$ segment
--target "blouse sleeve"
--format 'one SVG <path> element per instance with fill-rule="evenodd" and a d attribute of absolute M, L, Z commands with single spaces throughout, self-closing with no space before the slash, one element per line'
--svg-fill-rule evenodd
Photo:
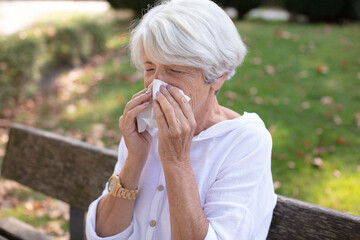
<path fill-rule="evenodd" d="M 124 239 L 125 240 L 129 239 L 129 238 L 133 232 L 133 226 L 134 224 L 132 219 L 131 223 L 128 228 L 127 228 L 123 231 L 122 232 L 112 236 L 106 237 L 103 238 L 98 236 L 95 230 L 96 218 L 96 212 L 98 204 L 102 198 L 108 194 L 107 186 L 108 184 L 107 182 L 104 190 L 101 196 L 90 204 L 87 215 L 86 220 L 86 236 L 88 240 L 120 240 Z M 122 139 L 119 145 L 118 154 L 118 160 L 115 166 L 114 171 L 113 173 L 116 174 L 120 173 L 128 154 L 127 151 L 124 140 Z"/>
<path fill-rule="evenodd" d="M 230 153 L 222 165 L 215 181 L 210 188 L 206 196 L 204 207 L 204 211 L 209 223 L 208 231 L 205 240 L 221 239 L 266 239 L 272 217 L 274 207 L 276 203 L 276 196 L 274 192 L 271 170 L 271 155 L 272 141 L 269 133 L 264 126 L 254 124 L 249 126 L 245 137 L 246 141 L 242 141 L 234 145 Z"/>

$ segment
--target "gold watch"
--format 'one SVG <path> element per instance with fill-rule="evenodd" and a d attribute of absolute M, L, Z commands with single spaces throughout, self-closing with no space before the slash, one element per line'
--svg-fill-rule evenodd
<path fill-rule="evenodd" d="M 119 176 L 117 175 L 113 175 L 109 178 L 108 183 L 108 191 L 111 196 L 118 197 L 124 199 L 132 200 L 136 199 L 139 189 L 139 185 L 136 190 L 130 190 L 125 188 L 121 185 Z"/>

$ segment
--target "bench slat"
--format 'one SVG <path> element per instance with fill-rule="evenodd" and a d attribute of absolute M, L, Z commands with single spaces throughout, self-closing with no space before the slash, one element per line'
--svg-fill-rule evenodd
<path fill-rule="evenodd" d="M 24 185 L 28 186 L 45 194 L 63 201 L 82 210 L 87 210 L 89 204 L 101 194 L 106 182 L 113 172 L 113 169 L 117 160 L 117 152 L 112 150 L 97 147 L 81 141 L 75 140 L 52 133 L 14 123 L 11 127 L 5 156 L 2 168 L 2 176 L 16 181 Z"/>
<path fill-rule="evenodd" d="M 342 212 L 319 206 L 279 195 L 268 237 L 267 239 L 285 240 L 292 239 L 306 240 L 310 239 L 329 240 L 360 240 L 360 217 Z"/>
<path fill-rule="evenodd" d="M 52 240 L 52 238 L 43 234 L 38 231 L 33 227 L 32 226 L 12 217 L 8 217 L 0 220 L 0 240 L 2 235 L 4 239 L 15 240 L 35 240 L 33 239 L 40 240 Z"/>

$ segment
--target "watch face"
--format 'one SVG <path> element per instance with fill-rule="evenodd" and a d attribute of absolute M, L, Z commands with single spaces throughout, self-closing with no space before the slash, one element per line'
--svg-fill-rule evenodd
<path fill-rule="evenodd" d="M 115 186 L 115 182 L 114 178 L 110 178 L 108 185 L 108 191 L 111 192 L 112 192 Z"/>

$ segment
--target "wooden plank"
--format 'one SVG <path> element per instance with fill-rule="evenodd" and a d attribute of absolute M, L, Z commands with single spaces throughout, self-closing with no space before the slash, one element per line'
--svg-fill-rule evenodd
<path fill-rule="evenodd" d="M 32 226 L 12 217 L 8 217 L 0 220 L 0 235 L 10 240 L 35 240 L 33 239 L 40 240 L 49 240 L 53 239 L 38 231 L 33 227 Z"/>
<path fill-rule="evenodd" d="M 278 201 L 274 213 L 268 237 L 267 239 L 286 240 L 290 239 L 297 240 L 306 240 L 310 239 L 319 240 L 360 240 L 360 216 L 353 215 L 334 210 L 282 196 L 278 196 Z"/>
<path fill-rule="evenodd" d="M 117 160 L 117 152 L 112 150 L 97 147 L 87 143 L 72 139 L 56 134 L 18 124 L 13 124 L 10 129 L 9 138 L 2 168 L 2 175 L 7 178 L 14 180 L 52 197 L 62 200 L 79 209 L 86 211 L 90 203 L 100 195 L 105 186 L 106 182 L 113 172 L 113 169 Z"/>
<path fill-rule="evenodd" d="M 71 206 L 70 207 L 70 240 L 84 240 L 85 238 L 85 218 L 84 211 L 75 207 Z"/>

